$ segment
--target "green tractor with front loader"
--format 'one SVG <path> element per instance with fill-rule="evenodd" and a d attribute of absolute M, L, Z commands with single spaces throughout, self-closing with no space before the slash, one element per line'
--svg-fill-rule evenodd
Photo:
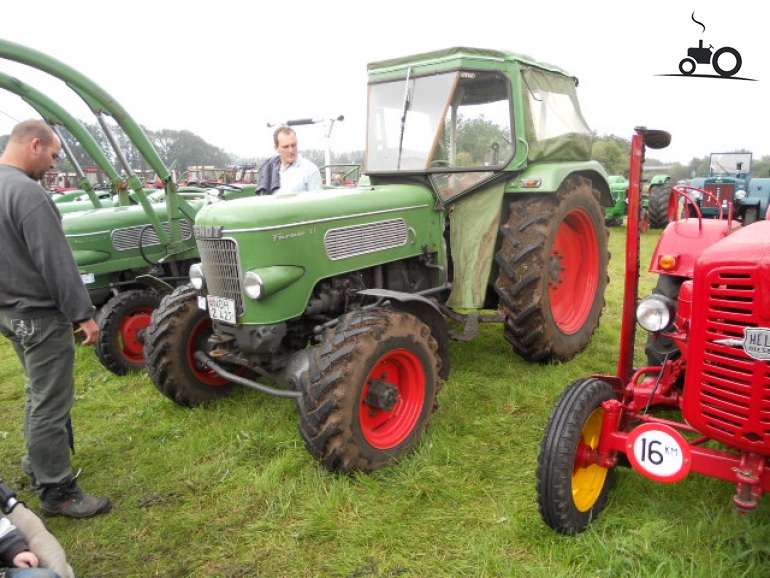
<path fill-rule="evenodd" d="M 159 391 L 182 406 L 196 406 L 227 395 L 240 385 L 297 401 L 300 431 L 309 452 L 330 471 L 373 471 L 402 457 L 415 446 L 437 404 L 437 395 L 450 372 L 449 339 L 468 341 L 478 333 L 480 322 L 499 323 L 514 352 L 532 362 L 545 363 L 567 361 L 587 347 L 602 315 L 609 257 L 603 208 L 614 205 L 604 170 L 590 158 L 592 136 L 578 106 L 577 79 L 559 68 L 508 52 L 461 47 L 372 63 L 368 67 L 368 108 L 365 177 L 358 186 L 250 198 L 205 206 L 196 215 L 193 230 L 201 260 L 190 268 L 191 282 L 163 298 L 144 337 L 148 372 Z"/>
<path fill-rule="evenodd" d="M 66 155 L 75 167 L 82 190 L 74 195 L 86 195 L 89 200 L 64 202 L 57 205 L 63 216 L 63 227 L 94 305 L 99 308 L 97 319 L 102 332 L 94 350 L 104 366 L 118 374 L 144 368 L 143 334 L 151 315 L 164 293 L 170 293 L 180 282 L 187 282 L 190 265 L 199 259 L 192 231 L 195 214 L 205 204 L 236 196 L 254 196 L 255 185 L 214 184 L 210 186 L 177 188 L 170 171 L 164 164 L 142 129 L 111 96 L 79 72 L 49 56 L 11 42 L 0 40 L 0 59 L 17 62 L 47 73 L 62 80 L 84 100 L 96 117 L 122 167 L 125 177 L 121 176 L 84 126 L 54 100 L 20 80 L 0 73 L 0 87 L 19 96 L 37 111 L 59 134 Z M 155 189 L 146 189 L 143 180 L 136 175 L 118 146 L 107 116 L 112 117 L 164 184 L 164 194 L 158 199 L 148 198 Z M 66 128 L 104 172 L 110 183 L 111 199 L 100 199 L 88 177 L 88 170 L 78 166 L 61 131 Z"/>

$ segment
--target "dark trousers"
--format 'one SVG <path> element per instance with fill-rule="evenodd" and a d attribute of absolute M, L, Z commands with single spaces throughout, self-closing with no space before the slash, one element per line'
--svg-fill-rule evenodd
<path fill-rule="evenodd" d="M 63 315 L 25 319 L 0 312 L 0 330 L 12 343 L 27 376 L 26 392 L 27 396 L 24 429 L 27 452 L 24 460 L 35 476 L 37 484 L 42 486 L 67 482 L 72 476 L 68 427 L 70 412 L 74 402 L 74 374 L 75 346 L 72 323 Z"/>

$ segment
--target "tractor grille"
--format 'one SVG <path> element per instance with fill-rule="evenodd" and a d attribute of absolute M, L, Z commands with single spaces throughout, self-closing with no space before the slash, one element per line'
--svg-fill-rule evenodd
<path fill-rule="evenodd" d="M 696 310 L 706 314 L 704 330 L 694 328 L 698 322 L 694 320 L 689 351 L 694 352 L 692 363 L 688 366 L 684 405 L 685 417 L 703 433 L 720 440 L 729 439 L 731 444 L 750 450 L 770 449 L 770 364 L 750 357 L 742 347 L 719 342 L 731 340 L 735 343 L 743 341 L 745 327 L 756 327 L 760 305 L 763 301 L 758 288 L 757 269 L 720 267 L 706 274 L 707 293 L 703 307 Z"/>
<path fill-rule="evenodd" d="M 141 243 L 141 247 L 160 246 L 160 240 L 152 226 L 146 225 L 138 226 L 114 230 L 111 235 L 114 249 L 118 251 L 134 250 L 139 248 Z M 180 230 L 183 240 L 189 240 L 192 236 L 192 230 L 191 223 L 187 220 L 180 220 Z M 167 234 L 170 234 L 170 226 L 167 221 L 162 223 L 162 227 Z"/>
<path fill-rule="evenodd" d="M 408 242 L 408 230 L 404 220 L 399 218 L 367 224 L 331 229 L 326 233 L 324 241 L 327 254 L 331 260 L 338 260 L 388 249 L 403 246 Z"/>
<path fill-rule="evenodd" d="M 710 197 L 705 195 L 701 206 L 715 208 L 721 206 L 725 206 L 726 203 L 732 203 L 734 199 L 734 190 L 735 188 L 733 184 L 721 183 L 717 184 L 707 184 L 704 189 L 710 192 L 716 197 L 716 201 Z"/>
<path fill-rule="evenodd" d="M 244 309 L 242 294 L 241 279 L 238 245 L 233 239 L 202 239 L 198 238 L 197 242 L 208 294 L 234 300 L 238 317 L 243 315 Z"/>

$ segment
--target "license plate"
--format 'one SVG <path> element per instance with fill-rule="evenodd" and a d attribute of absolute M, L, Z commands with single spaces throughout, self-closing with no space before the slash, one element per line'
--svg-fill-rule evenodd
<path fill-rule="evenodd" d="M 94 282 L 95 280 L 95 275 L 92 273 L 83 273 L 85 274 L 81 274 L 81 278 L 84 284 L 90 284 Z"/>
<path fill-rule="evenodd" d="M 208 295 L 206 298 L 210 317 L 214 320 L 232 324 L 236 323 L 235 301 L 231 299 Z"/>

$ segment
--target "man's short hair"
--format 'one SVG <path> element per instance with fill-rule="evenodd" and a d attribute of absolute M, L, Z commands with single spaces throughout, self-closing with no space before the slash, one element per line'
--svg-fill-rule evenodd
<path fill-rule="evenodd" d="M 53 144 L 56 135 L 53 130 L 48 124 L 41 120 L 34 119 L 30 119 L 21 122 L 13 127 L 9 140 L 21 143 L 27 142 L 33 139 L 38 138 L 44 146 L 48 147 Z"/>
<path fill-rule="evenodd" d="M 275 147 L 279 146 L 278 145 L 278 138 L 279 134 L 292 134 L 296 135 L 296 131 L 287 125 L 281 125 L 275 130 L 273 135 Z"/>

